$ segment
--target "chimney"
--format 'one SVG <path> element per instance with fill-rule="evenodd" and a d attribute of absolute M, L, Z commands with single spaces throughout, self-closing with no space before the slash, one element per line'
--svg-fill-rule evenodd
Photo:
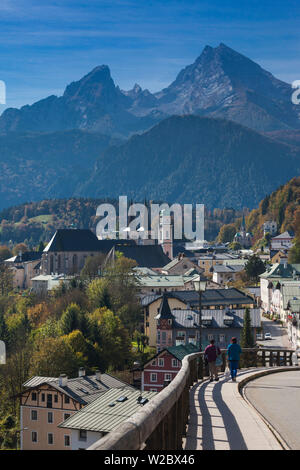
<path fill-rule="evenodd" d="M 61 374 L 59 377 L 59 386 L 61 387 L 65 387 L 67 385 L 68 379 L 67 375 L 65 374 Z"/>
<path fill-rule="evenodd" d="M 85 376 L 86 374 L 85 375 L 85 370 L 82 366 L 81 368 L 79 368 L 78 376 L 81 377 Z"/>
<path fill-rule="evenodd" d="M 95 372 L 96 380 L 101 381 L 101 374 L 100 370 L 96 370 Z"/>

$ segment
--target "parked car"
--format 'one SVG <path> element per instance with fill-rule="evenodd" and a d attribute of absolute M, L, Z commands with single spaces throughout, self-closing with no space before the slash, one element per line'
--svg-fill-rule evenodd
<path fill-rule="evenodd" d="M 256 335 L 256 339 L 259 340 L 263 340 L 263 334 L 259 333 Z"/>
<path fill-rule="evenodd" d="M 266 334 L 265 332 L 264 339 L 267 340 L 271 340 L 272 338 L 271 333 L 267 332 Z"/>

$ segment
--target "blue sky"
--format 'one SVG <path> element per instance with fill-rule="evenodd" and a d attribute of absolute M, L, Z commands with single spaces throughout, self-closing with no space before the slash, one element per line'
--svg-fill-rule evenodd
<path fill-rule="evenodd" d="M 222 0 L 206 1 L 162 0 L 0 0 L 0 79 L 5 81 L 7 89 L 7 107 L 17 107 L 34 102 L 52 94 L 61 95 L 67 84 L 82 77 L 97 65 L 108 64 L 114 81 L 122 89 L 131 89 L 136 82 L 153 92 L 169 85 L 183 67 L 193 62 L 207 44 L 215 47 L 221 42 L 246 55 L 284 81 L 290 82 L 300 78 L 300 2 L 292 0 L 285 1 L 269 0 L 230 1 Z M 0 104 L 0 113 L 6 107 Z"/>

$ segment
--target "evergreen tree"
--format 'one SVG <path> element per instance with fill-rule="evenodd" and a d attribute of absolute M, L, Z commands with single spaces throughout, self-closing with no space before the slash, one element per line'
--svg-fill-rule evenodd
<path fill-rule="evenodd" d="M 246 308 L 244 316 L 242 334 L 241 332 L 241 337 L 240 344 L 242 348 L 250 348 L 254 347 L 254 343 L 251 325 L 251 321 L 250 312 L 249 308 Z"/>
<path fill-rule="evenodd" d="M 249 259 L 245 265 L 245 271 L 249 279 L 257 282 L 258 280 L 259 275 L 265 272 L 266 268 L 265 263 L 256 255 L 252 255 Z"/>
<path fill-rule="evenodd" d="M 81 330 L 81 329 L 83 322 L 83 316 L 81 312 L 80 307 L 75 303 L 71 303 L 63 313 L 62 317 L 61 318 L 60 325 L 62 334 L 67 335 L 73 331 L 76 330 Z"/>

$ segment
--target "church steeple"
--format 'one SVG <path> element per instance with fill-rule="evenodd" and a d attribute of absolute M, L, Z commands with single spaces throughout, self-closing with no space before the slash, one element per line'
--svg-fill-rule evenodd
<path fill-rule="evenodd" d="M 173 320 L 174 318 L 173 313 L 172 315 L 171 310 L 168 301 L 168 297 L 167 293 L 163 293 L 163 296 L 161 304 L 159 310 L 159 312 L 156 318 L 159 319 L 169 319 Z"/>
<path fill-rule="evenodd" d="M 240 230 L 244 232 L 246 232 L 245 216 L 243 211 L 242 221 L 241 228 Z"/>
<path fill-rule="evenodd" d="M 164 292 L 162 299 L 158 315 L 155 317 L 157 321 L 157 350 L 158 352 L 165 348 L 169 347 L 173 345 L 173 323 L 175 319 L 171 311 L 168 301 L 168 294 Z"/>

